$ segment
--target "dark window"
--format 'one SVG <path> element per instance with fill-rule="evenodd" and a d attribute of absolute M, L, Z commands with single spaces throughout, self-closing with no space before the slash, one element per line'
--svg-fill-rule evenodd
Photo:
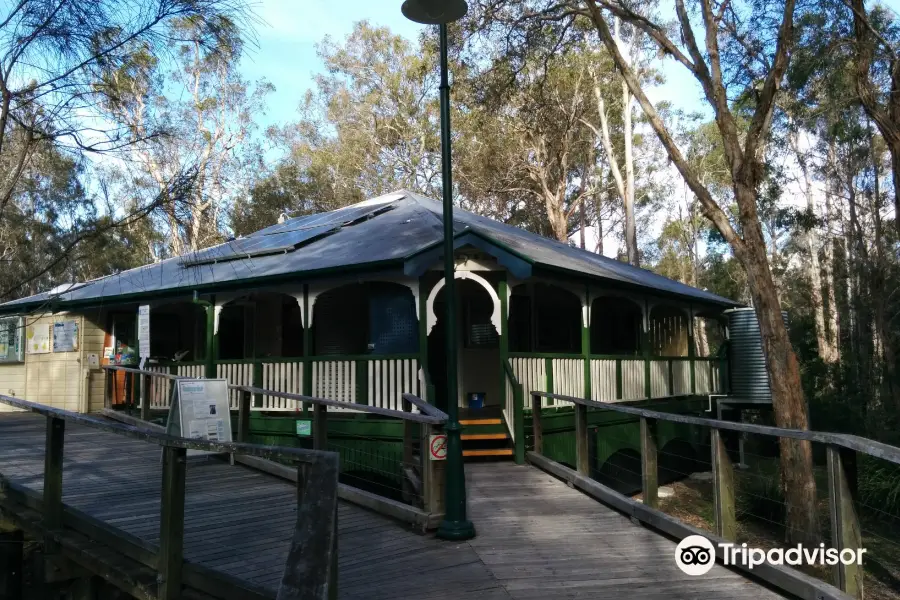
<path fill-rule="evenodd" d="M 538 284 L 534 286 L 536 322 L 536 352 L 581 353 L 581 303 L 575 295 L 568 291 L 551 285 Z"/>
<path fill-rule="evenodd" d="M 369 299 L 369 316 L 371 352 L 375 354 L 392 354 L 415 353 L 419 348 L 418 324 L 415 307 L 415 300 L 408 288 L 397 284 L 374 282 L 368 285 Z"/>
<path fill-rule="evenodd" d="M 512 352 L 531 352 L 531 298 L 526 295 L 518 295 L 514 294 L 510 297 L 509 314 L 509 350 Z"/>
<path fill-rule="evenodd" d="M 244 358 L 244 305 L 229 305 L 222 308 L 219 316 L 218 339 L 218 356 L 220 360 L 239 360 Z"/>
<path fill-rule="evenodd" d="M 368 297 L 365 284 L 352 284 L 328 291 L 317 298 L 314 307 L 313 331 L 315 354 L 319 356 L 338 355 L 357 355 L 366 353 L 368 340 Z"/>
<path fill-rule="evenodd" d="M 632 355 L 640 353 L 641 349 L 640 343 L 642 327 L 642 312 L 639 306 L 633 302 L 624 298 L 611 296 L 605 296 L 596 299 L 593 303 L 591 311 L 591 350 L 592 354 Z"/>
<path fill-rule="evenodd" d="M 302 308 L 295 298 L 291 297 L 284 297 L 282 301 L 282 357 L 302 357 L 304 354 L 303 342 L 304 334 Z"/>

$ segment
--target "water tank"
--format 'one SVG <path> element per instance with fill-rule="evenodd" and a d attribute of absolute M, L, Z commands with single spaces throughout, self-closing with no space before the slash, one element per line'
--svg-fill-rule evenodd
<path fill-rule="evenodd" d="M 731 385 L 731 394 L 736 400 L 755 403 L 772 403 L 772 398 L 762 345 L 758 320 L 754 308 L 739 308 L 726 311 L 728 317 L 729 343 L 729 378 Z M 788 324 L 787 312 L 781 312 L 786 325 Z"/>

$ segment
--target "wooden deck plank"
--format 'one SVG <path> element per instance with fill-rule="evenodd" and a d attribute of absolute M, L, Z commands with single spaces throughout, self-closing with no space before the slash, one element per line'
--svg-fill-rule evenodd
<path fill-rule="evenodd" d="M 620 600 L 624 597 L 675 600 L 702 597 L 771 599 L 779 596 L 719 566 L 702 578 L 689 578 L 676 568 L 673 558 L 674 544 L 538 470 L 509 463 L 466 464 L 470 515 L 480 535 L 465 543 L 444 542 L 411 531 L 403 525 L 345 502 L 339 506 L 339 593 L 341 599 L 393 600 L 494 599 L 545 600 L 565 598 Z M 190 458 L 187 467 L 184 552 L 186 559 L 271 590 L 273 596 L 280 582 L 297 515 L 295 484 L 217 459 Z M 63 487 L 63 502 L 149 543 L 159 543 L 160 447 L 76 426 L 66 430 Z M 0 474 L 37 491 L 42 488 L 45 420 L 31 415 L 0 415 Z"/>
<path fill-rule="evenodd" d="M 185 558 L 272 590 L 273 597 L 282 575 L 296 520 L 296 489 L 293 483 L 216 459 L 189 458 L 187 470 L 185 514 Z M 403 525 L 356 506 L 342 503 L 339 508 L 340 598 L 509 598 L 469 545 L 450 544 L 410 531 Z M 161 475 L 160 448 L 138 441 L 75 426 L 67 428 L 63 468 L 63 502 L 151 543 L 158 543 Z M 0 415 L 0 472 L 15 482 L 39 491 L 43 484 L 44 418 L 23 414 Z"/>

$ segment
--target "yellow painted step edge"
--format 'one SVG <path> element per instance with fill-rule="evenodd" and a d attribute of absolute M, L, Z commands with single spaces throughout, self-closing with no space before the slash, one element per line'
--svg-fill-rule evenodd
<path fill-rule="evenodd" d="M 508 435 L 503 433 L 492 433 L 488 434 L 462 434 L 461 437 L 462 440 L 499 440 L 508 439 Z"/>
<path fill-rule="evenodd" d="M 498 425 L 502 424 L 502 419 L 463 419 L 459 421 L 461 425 Z"/>
<path fill-rule="evenodd" d="M 514 453 L 512 449 L 507 448 L 505 449 L 498 449 L 476 450 L 463 450 L 463 456 L 469 456 L 473 457 L 478 456 L 510 456 Z"/>

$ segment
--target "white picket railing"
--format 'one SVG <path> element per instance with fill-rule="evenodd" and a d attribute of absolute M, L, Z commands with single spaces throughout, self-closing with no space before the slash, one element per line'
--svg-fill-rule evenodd
<path fill-rule="evenodd" d="M 512 357 L 510 362 L 514 375 L 523 387 L 523 396 L 527 399 L 525 403 L 525 408 L 530 411 L 531 405 L 530 397 L 533 391 L 547 392 L 546 361 L 542 358 L 532 358 Z M 553 406 L 555 405 L 552 399 L 542 398 L 542 406 Z"/>
<path fill-rule="evenodd" d="M 368 389 L 368 405 L 395 410 L 402 410 L 402 394 L 407 393 L 421 397 L 425 388 L 423 375 L 419 367 L 418 361 L 414 359 L 393 359 L 383 360 L 373 359 L 367 361 Z M 413 406 L 414 413 L 419 410 Z"/>
<path fill-rule="evenodd" d="M 645 360 L 623 359 L 621 360 L 622 380 L 622 400 L 629 400 L 646 399 L 645 380 Z"/>
<path fill-rule="evenodd" d="M 253 364 L 249 363 L 217 363 L 216 374 L 217 378 L 223 378 L 227 380 L 229 384 L 247 386 L 252 385 Z M 240 399 L 240 392 L 231 390 L 229 393 L 229 405 L 232 410 L 238 410 Z"/>
<path fill-rule="evenodd" d="M 720 370 L 720 366 L 718 362 L 712 361 L 697 361 L 695 364 L 695 383 L 696 393 L 700 395 L 705 394 L 721 393 Z"/>
<path fill-rule="evenodd" d="M 687 395 L 691 393 L 690 368 L 690 360 L 672 360 L 673 382 L 673 395 Z"/>
<path fill-rule="evenodd" d="M 618 362 L 614 359 L 591 359 L 591 392 L 592 400 L 602 402 L 617 402 L 616 364 Z"/>
<path fill-rule="evenodd" d="M 580 358 L 574 359 L 564 359 L 554 358 L 551 362 L 553 373 L 553 383 L 554 393 L 576 397 L 583 397 L 585 388 L 584 383 L 584 359 Z"/>
<path fill-rule="evenodd" d="M 262 367 L 262 381 L 260 387 L 276 392 L 296 394 L 302 394 L 303 386 L 303 377 L 304 363 L 297 361 L 289 362 L 263 362 Z M 258 407 L 251 403 L 252 410 L 263 411 L 295 411 L 303 407 L 298 401 L 264 394 L 262 398 L 262 405 Z M 245 385 L 252 385 L 252 368 L 250 381 Z"/>
<path fill-rule="evenodd" d="M 650 386 L 651 398 L 660 398 L 672 395 L 669 389 L 669 361 L 650 361 Z"/>

